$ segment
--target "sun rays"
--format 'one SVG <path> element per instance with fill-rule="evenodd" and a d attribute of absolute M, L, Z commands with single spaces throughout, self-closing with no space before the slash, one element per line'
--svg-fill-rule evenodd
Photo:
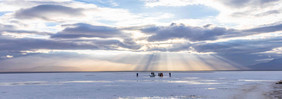
<path fill-rule="evenodd" d="M 141 57 L 136 60 L 136 64 L 134 66 L 134 70 L 139 71 L 190 71 L 209 70 L 234 70 L 243 69 L 242 66 L 230 60 L 225 59 L 220 56 L 216 55 L 208 54 L 196 54 L 186 53 L 180 52 L 182 53 L 176 52 L 153 52 L 153 53 L 141 55 L 139 56 Z"/>

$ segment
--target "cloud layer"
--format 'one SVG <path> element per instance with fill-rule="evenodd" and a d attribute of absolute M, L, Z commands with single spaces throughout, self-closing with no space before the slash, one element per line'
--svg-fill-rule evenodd
<path fill-rule="evenodd" d="M 84 15 L 80 12 L 82 12 L 82 9 L 77 9 L 60 5 L 39 5 L 31 8 L 23 9 L 22 9 L 18 11 L 15 13 L 15 17 L 21 19 L 32 19 L 37 18 L 46 20 L 50 20 L 49 17 L 60 16 L 65 16 L 63 15 L 72 16 L 79 16 Z"/>
<path fill-rule="evenodd" d="M 173 22 L 170 26 L 164 27 L 156 27 L 158 26 L 149 27 L 142 29 L 142 32 L 150 34 L 152 34 L 153 35 L 148 38 L 149 41 L 163 41 L 171 39 L 182 38 L 187 39 L 191 41 L 196 41 L 209 40 L 213 40 L 217 39 L 217 37 L 222 35 L 226 35 L 236 32 L 233 30 L 227 29 L 223 27 L 211 27 L 210 25 L 206 25 L 202 27 L 198 27 L 186 26 L 182 24 L 178 25 L 174 23 Z"/>
<path fill-rule="evenodd" d="M 102 26 L 95 26 L 88 24 L 83 23 L 79 23 L 77 24 L 71 25 L 64 29 L 64 30 L 53 35 L 52 34 L 52 38 L 72 38 L 89 37 L 87 38 L 92 37 L 106 38 L 121 37 L 125 37 L 125 35 L 118 29 L 110 27 Z"/>

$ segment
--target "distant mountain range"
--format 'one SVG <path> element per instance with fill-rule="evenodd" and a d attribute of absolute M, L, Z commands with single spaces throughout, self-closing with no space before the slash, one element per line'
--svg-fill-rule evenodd
<path fill-rule="evenodd" d="M 251 70 L 282 70 L 282 58 L 278 58 L 280 59 L 275 59 L 265 63 L 261 63 L 249 66 L 247 67 Z"/>

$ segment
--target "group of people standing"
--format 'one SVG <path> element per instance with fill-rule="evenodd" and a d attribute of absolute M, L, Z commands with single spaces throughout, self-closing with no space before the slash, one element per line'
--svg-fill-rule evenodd
<path fill-rule="evenodd" d="M 151 75 L 148 76 L 152 77 L 155 77 L 156 76 L 154 72 L 151 72 Z M 164 76 L 163 73 L 158 73 L 159 78 L 160 77 L 163 77 Z M 169 71 L 169 77 L 171 77 L 171 73 Z M 136 73 L 136 77 L 140 76 L 138 75 L 140 74 Z"/>

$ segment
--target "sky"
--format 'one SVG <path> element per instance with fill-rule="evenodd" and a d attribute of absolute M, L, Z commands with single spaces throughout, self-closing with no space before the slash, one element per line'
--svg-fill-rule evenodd
<path fill-rule="evenodd" d="M 282 1 L 278 0 L 0 0 L 0 71 L 108 71 L 152 71 L 156 70 L 165 71 L 182 71 L 205 70 L 239 70 L 248 69 L 248 66 L 269 61 L 276 59 L 282 58 Z"/>

